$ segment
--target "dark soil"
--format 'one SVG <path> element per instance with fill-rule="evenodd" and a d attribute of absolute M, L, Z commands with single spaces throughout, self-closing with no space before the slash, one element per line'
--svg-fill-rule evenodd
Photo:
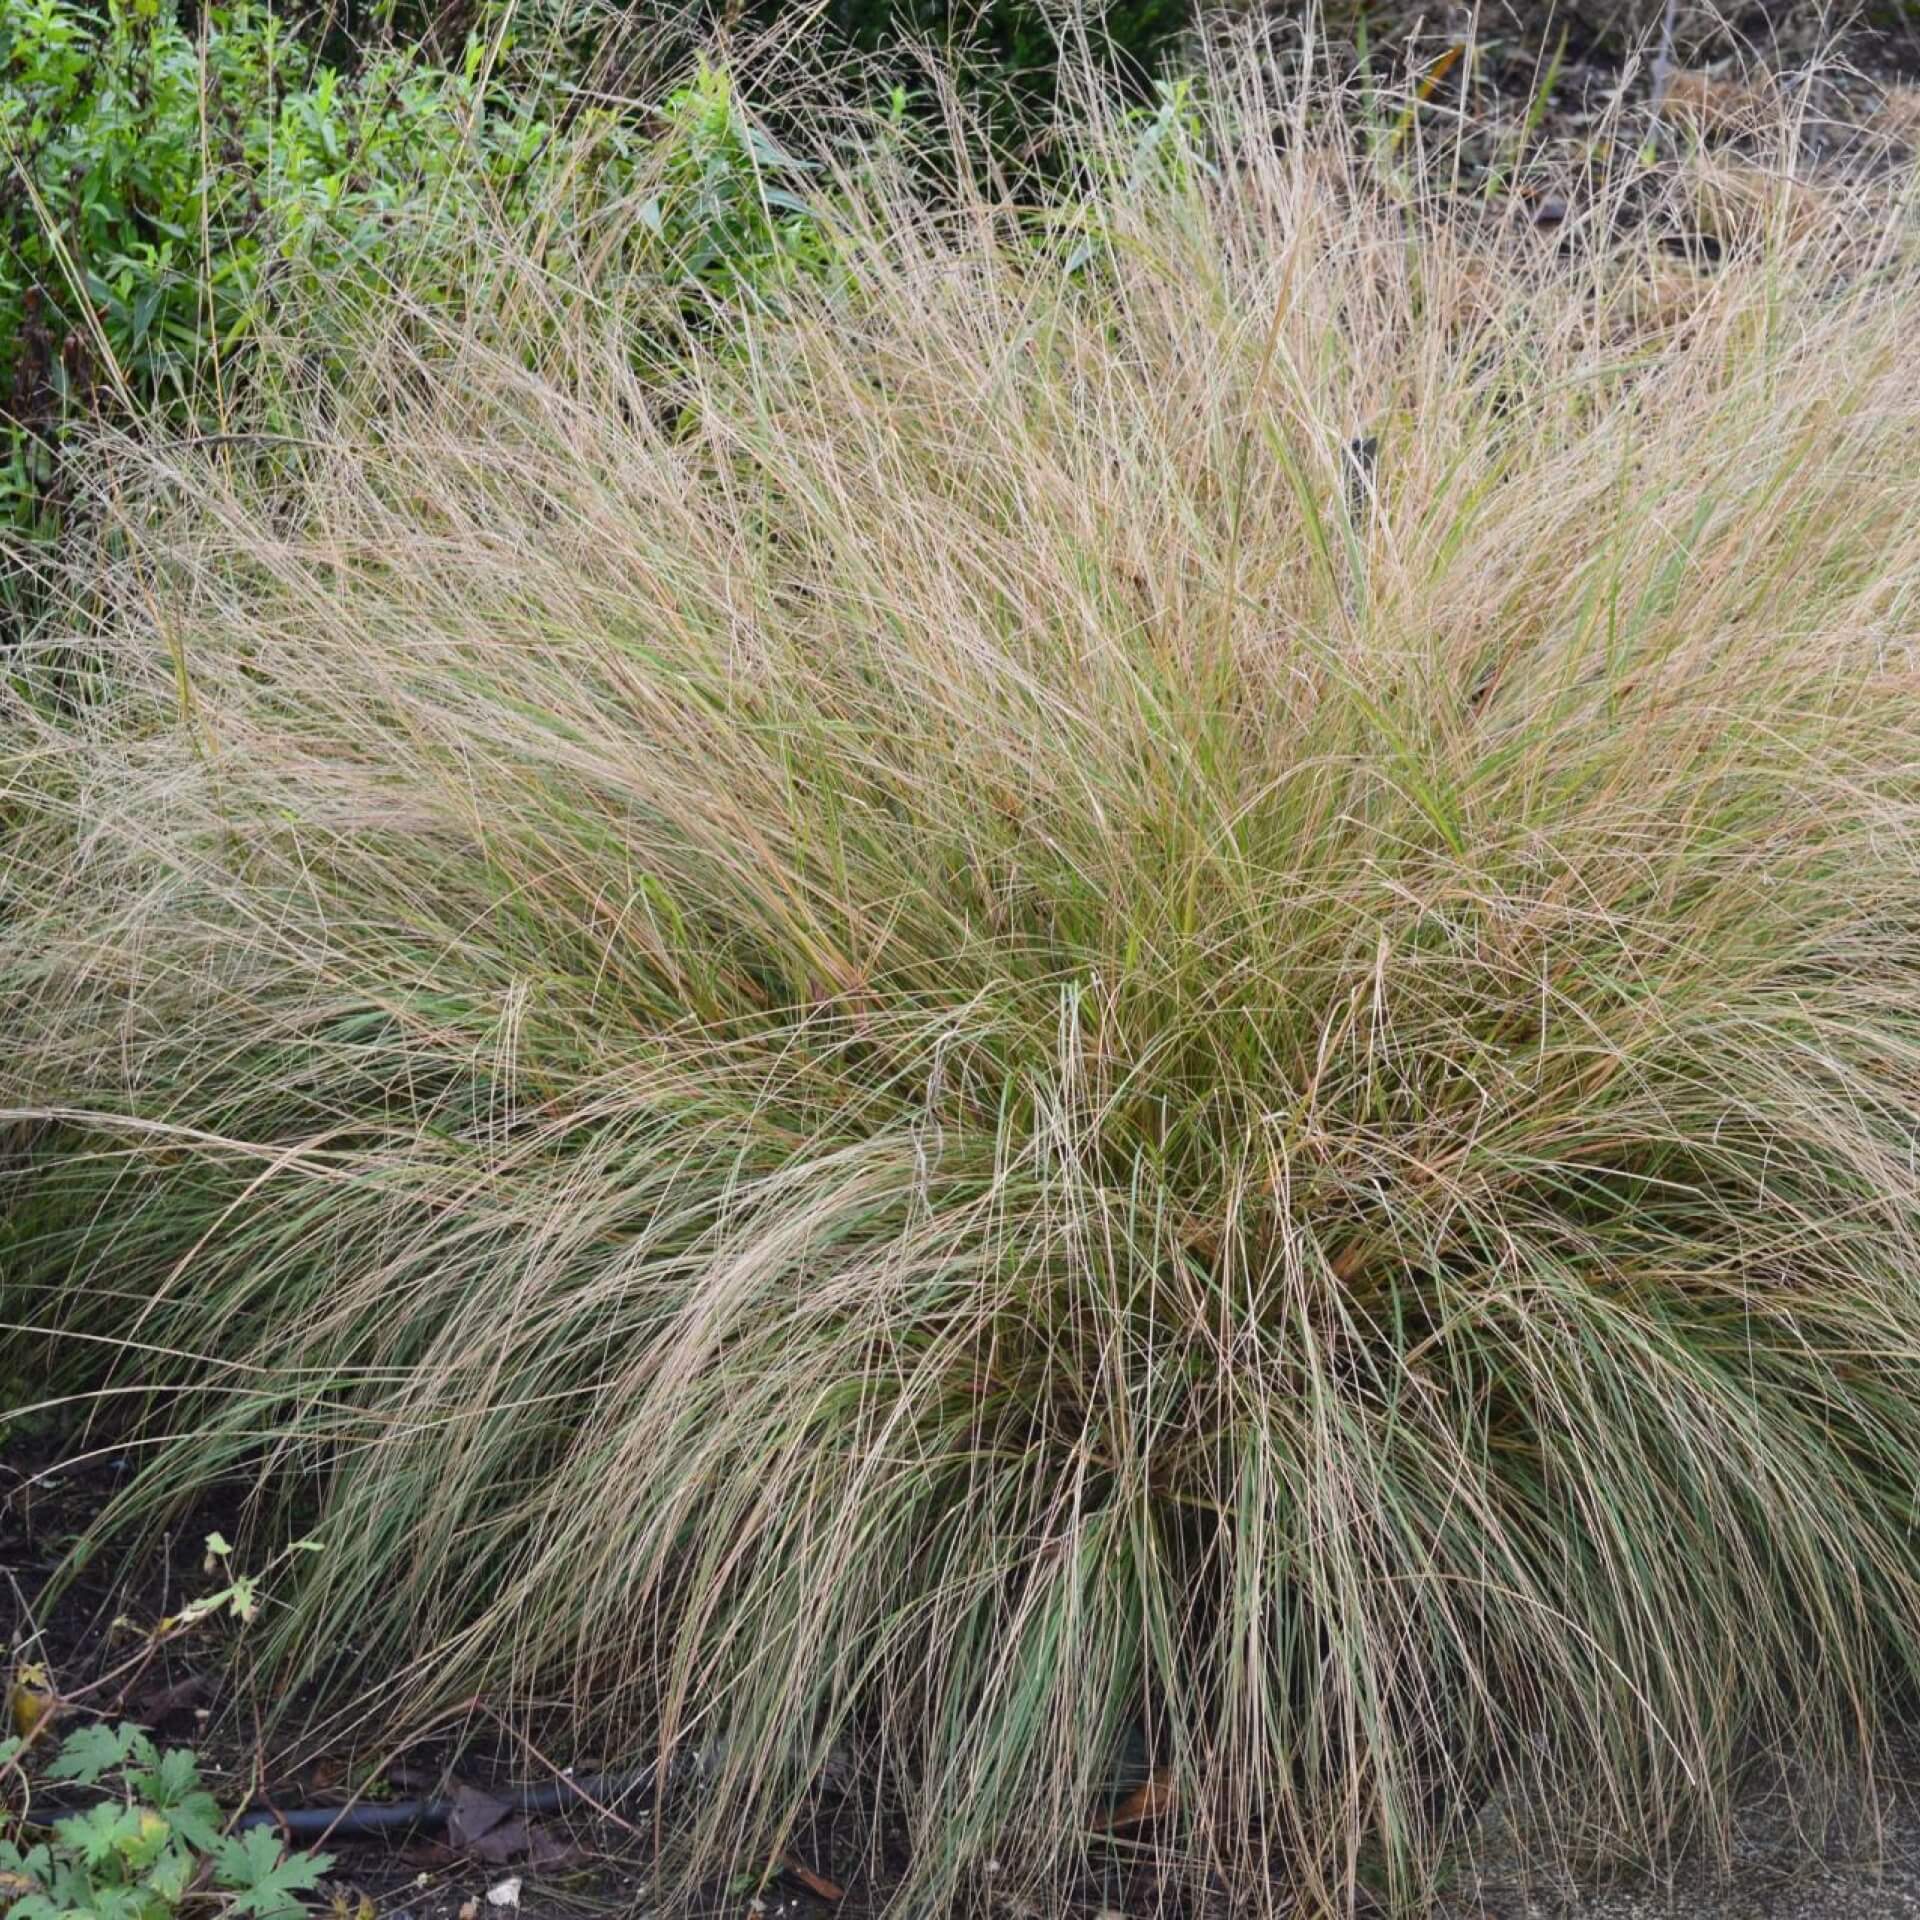
<path fill-rule="evenodd" d="M 1628 107 L 1628 126 L 1642 128 L 1660 64 L 1663 0 L 1355 0 L 1343 7 L 1335 0 L 1326 10 L 1354 67 L 1385 87 L 1419 89 L 1429 124 L 1447 136 L 1461 128 L 1470 168 L 1478 148 L 1489 161 L 1521 122 L 1532 121 L 1529 149 L 1541 157 L 1582 155 L 1617 104 Z M 1898 161 L 1911 158 L 1920 135 L 1920 104 L 1907 90 L 1920 85 L 1920 0 L 1759 0 L 1759 4 L 1680 0 L 1667 69 L 1674 102 L 1690 89 L 1724 97 L 1752 75 L 1775 76 L 1779 101 L 1804 120 L 1808 162 L 1859 156 L 1870 145 Z M 1298 11 L 1288 0 L 1268 7 L 1271 19 L 1288 20 Z"/>
<path fill-rule="evenodd" d="M 41 1416 L 0 1430 L 0 1641 L 9 1670 L 29 1661 L 49 1670 L 69 1725 L 91 1718 L 139 1722 L 162 1744 L 193 1747 L 208 1785 L 229 1808 L 381 1807 L 403 1800 L 456 1800 L 475 1827 L 474 1807 L 551 1778 L 521 1762 L 496 1726 L 477 1713 L 391 1755 L 370 1752 L 323 1700 L 264 1698 L 249 1668 L 245 1631 L 222 1619 L 175 1634 L 161 1625 L 186 1602 L 223 1584 L 205 1565 L 208 1533 L 240 1535 L 238 1498 L 209 1497 L 143 1548 L 74 1562 L 74 1552 L 131 1471 L 131 1460 L 111 1446 L 89 1447 Z M 368 1839 L 336 1835 L 323 1843 L 336 1862 L 329 1883 L 353 1912 L 364 1895 L 382 1920 L 453 1920 L 473 1904 L 487 1920 L 647 1911 L 645 1850 L 611 1822 L 565 1814 L 495 1826 L 465 1847 L 440 1824 Z M 770 1885 L 757 1896 L 774 1920 L 820 1920 L 825 1904 Z M 717 1888 L 705 1910 L 746 1915 L 747 1899 Z M 519 1880 L 517 1906 L 489 1903 L 488 1892 Z M 626 1816 L 642 1831 L 647 1802 L 626 1802 Z"/>

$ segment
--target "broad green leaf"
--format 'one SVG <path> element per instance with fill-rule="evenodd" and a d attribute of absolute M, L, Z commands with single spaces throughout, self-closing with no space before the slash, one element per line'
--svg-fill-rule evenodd
<path fill-rule="evenodd" d="M 284 1856 L 281 1843 L 269 1828 L 256 1826 L 239 1836 L 224 1838 L 216 1854 L 216 1874 L 221 1885 L 237 1892 L 229 1910 L 233 1914 L 254 1914 L 264 1920 L 301 1910 L 295 1894 L 316 1890 L 320 1876 L 333 1864 L 330 1855 L 300 1853 Z"/>
<path fill-rule="evenodd" d="M 125 1724 L 112 1729 L 101 1722 L 77 1728 L 66 1736 L 58 1753 L 45 1769 L 45 1778 L 51 1781 L 69 1781 L 83 1785 L 94 1784 L 104 1774 L 127 1763 L 134 1755 L 134 1741 L 140 1737 L 139 1730 Z"/>
<path fill-rule="evenodd" d="M 135 1872 L 142 1872 L 156 1863 L 173 1838 L 173 1830 L 165 1815 L 149 1807 L 131 1809 L 132 1825 L 130 1832 L 123 1832 L 117 1849 L 129 1868 Z"/>
<path fill-rule="evenodd" d="M 143 1885 L 170 1907 L 179 1904 L 194 1873 L 195 1861 L 191 1854 L 181 1849 L 173 1849 L 163 1854 L 144 1879 Z"/>
<path fill-rule="evenodd" d="M 70 1816 L 55 1823 L 55 1834 L 60 1845 L 79 1855 L 89 1867 L 100 1867 L 124 1852 L 129 1843 L 138 1843 L 142 1817 L 140 1811 L 115 1802 L 102 1802 L 77 1815 Z"/>

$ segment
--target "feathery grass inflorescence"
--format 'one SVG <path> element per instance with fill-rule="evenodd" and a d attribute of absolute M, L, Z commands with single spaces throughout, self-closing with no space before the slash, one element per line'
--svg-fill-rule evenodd
<path fill-rule="evenodd" d="M 855 1738 L 913 1839 L 912 1904 L 981 1874 L 1054 1883 L 1121 1841 L 1257 1896 L 1417 1897 L 1478 1794 L 1499 1779 L 1564 1841 L 1645 1854 L 1718 1819 L 1752 1755 L 1859 1756 L 1920 1651 L 1920 673 L 1920 345 L 1912 239 L 1897 195 L 1783 183 L 1707 268 L 1661 248 L 1659 194 L 1695 206 L 1690 168 L 1586 181 L 1552 231 L 1452 192 L 1445 155 L 1343 137 L 1340 106 L 1229 55 L 1153 140 L 1093 99 L 1069 131 L 1079 173 L 1044 221 L 967 153 L 816 155 L 834 269 L 722 304 L 610 268 L 621 209 L 543 228 L 459 317 L 396 297 L 351 376 L 309 391 L 290 355 L 266 436 L 102 450 L 122 535 L 104 631 L 18 658 L 6 710 L 0 990 L 20 1172 L 1 1302 L 150 1438 L 130 1514 L 234 1474 L 325 1539 L 272 1644 L 289 1672 L 411 1661 L 411 1694 L 577 1702 L 604 1743 L 705 1756 L 684 1859 L 765 1860 L 832 1742 Z M 1121 1755 L 1153 1770 L 1157 1824 L 1111 1835 Z"/>

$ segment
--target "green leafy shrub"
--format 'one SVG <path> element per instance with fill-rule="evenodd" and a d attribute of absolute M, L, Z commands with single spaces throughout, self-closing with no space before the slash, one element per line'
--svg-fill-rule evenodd
<path fill-rule="evenodd" d="M 0 19 L 0 144 L 16 169 L 0 193 L 0 525 L 53 533 L 72 500 L 59 452 L 72 426 L 93 417 L 170 416 L 217 429 L 238 397 L 251 346 L 285 312 L 305 313 L 311 347 L 330 359 L 329 336 L 310 333 L 321 312 L 337 332 L 364 301 L 401 290 L 409 302 L 459 306 L 486 267 L 460 250 L 476 207 L 537 206 L 561 220 L 568 192 L 626 205 L 633 232 L 613 238 L 610 255 L 637 272 L 698 287 L 707 298 L 765 297 L 793 275 L 825 272 L 832 255 L 809 195 L 809 170 L 738 109 L 726 74 L 709 66 L 667 93 L 647 132 L 633 115 L 576 101 L 505 35 L 469 36 L 459 65 L 443 70 L 404 45 L 372 48 L 350 73 L 328 65 L 265 6 L 213 7 L 198 39 L 153 0 L 111 0 L 96 14 L 68 0 L 29 0 Z M 645 179 L 648 191 L 623 201 L 623 186 Z"/>
<path fill-rule="evenodd" d="M 9 166 L 0 194 L 0 420 L 5 432 L 0 521 L 43 530 L 67 504 L 58 459 L 64 431 L 102 406 L 117 415 L 161 401 L 216 423 L 233 358 L 281 305 L 320 286 L 376 284 L 397 273 L 425 218 L 451 216 L 469 194 L 510 188 L 550 144 L 553 130 L 539 103 L 487 84 L 487 46 L 472 40 L 457 70 L 437 69 L 403 48 L 373 55 L 350 75 L 325 64 L 270 8 L 247 1 L 211 8 L 197 37 L 157 0 L 106 0 L 103 12 L 65 0 L 27 0 L 0 13 L 0 148 Z"/>
<path fill-rule="evenodd" d="M 332 1862 L 325 1854 L 286 1851 L 271 1830 L 258 1826 L 238 1835 L 225 1834 L 219 1806 L 202 1783 L 195 1754 L 182 1748 L 158 1749 L 143 1729 L 130 1725 L 88 1724 L 71 1731 L 37 1779 L 49 1787 L 101 1788 L 103 1796 L 85 1811 L 58 1816 L 48 1825 L 31 1819 L 31 1811 L 10 1821 L 0 1812 L 0 1883 L 9 1920 L 167 1920 L 194 1912 L 274 1920 L 301 1912 L 300 1894 L 313 1891 Z M 0 1782 L 24 1743 L 0 1739 Z"/>
<path fill-rule="evenodd" d="M 820 278 L 833 266 L 833 253 L 816 204 L 802 193 L 813 165 L 786 151 L 741 108 L 727 73 L 702 63 L 696 75 L 667 94 L 650 190 L 638 205 L 639 221 L 660 243 L 665 271 L 714 298 L 764 300 L 798 278 Z"/>

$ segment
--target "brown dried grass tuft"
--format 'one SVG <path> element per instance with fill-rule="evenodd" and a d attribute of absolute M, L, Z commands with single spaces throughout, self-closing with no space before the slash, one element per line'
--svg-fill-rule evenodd
<path fill-rule="evenodd" d="M 1446 159 L 1412 138 L 1379 167 L 1339 116 L 1245 53 L 1214 68 L 1201 120 L 1143 167 L 1138 127 L 1090 95 L 1071 130 L 1084 170 L 1067 222 L 1001 190 L 959 121 L 939 164 L 821 141 L 833 277 L 688 318 L 680 292 L 614 269 L 621 208 L 474 240 L 496 269 L 459 317 L 399 294 L 324 392 L 294 344 L 266 438 L 101 449 L 124 533 L 88 704 L 65 701 L 71 655 L 22 656 L 5 695 L 0 980 L 12 1116 L 62 1129 L 15 1220 L 0 1299 L 148 1432 L 132 1516 L 219 1476 L 248 1475 L 262 1533 L 295 1506 L 326 1542 L 262 1653 L 286 1676 L 413 1666 L 396 1713 L 476 1687 L 517 1711 L 562 1696 L 602 1742 L 705 1761 L 703 1790 L 670 1810 L 688 1872 L 773 1858 L 831 1743 L 855 1739 L 914 1840 L 903 1911 L 976 1883 L 1061 1887 L 1124 1844 L 1174 1893 L 1216 1872 L 1257 1906 L 1427 1889 L 1478 1793 L 1502 1775 L 1558 1842 L 1651 1853 L 1718 1822 L 1756 1749 L 1853 1760 L 1920 1659 L 1911 1500 L 1920 1445 L 1920 679 L 1920 363 L 1911 230 L 1884 199 L 1767 202 L 1720 265 L 1667 294 L 1650 243 L 1603 217 L 1639 183 L 1597 175 L 1564 232 L 1523 234 L 1453 197 Z"/>

